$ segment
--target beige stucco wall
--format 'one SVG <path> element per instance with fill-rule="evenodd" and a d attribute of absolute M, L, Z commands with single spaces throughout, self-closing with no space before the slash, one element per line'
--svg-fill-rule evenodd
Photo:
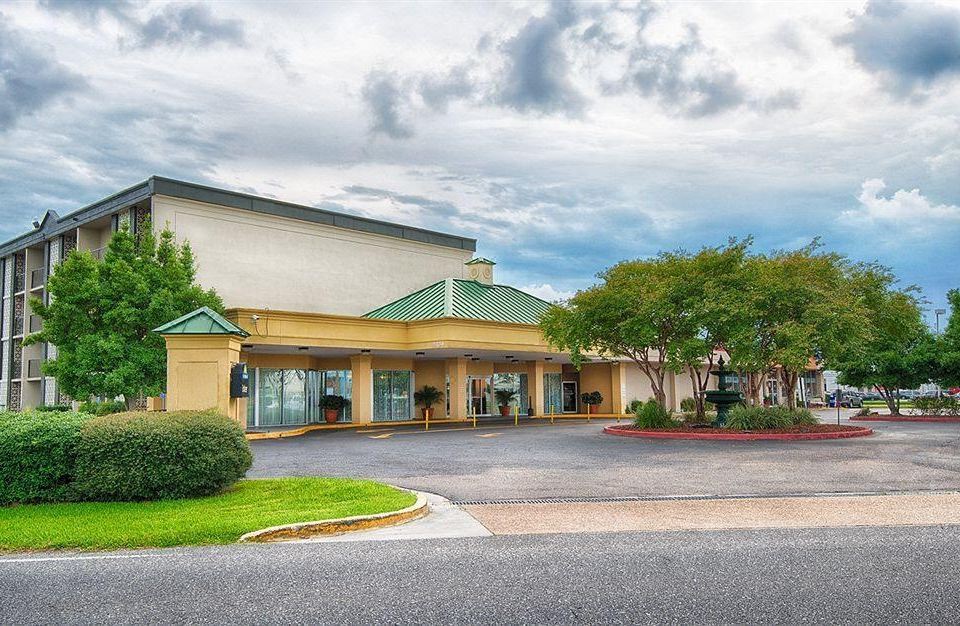
<path fill-rule="evenodd" d="M 214 287 L 222 297 L 227 307 L 246 307 L 352 315 L 360 315 L 444 278 L 463 276 L 463 263 L 471 258 L 472 252 L 393 238 L 163 196 L 153 198 L 153 222 L 158 229 L 168 225 L 176 234 L 178 241 L 189 240 L 198 261 L 198 280 L 205 287 Z"/>

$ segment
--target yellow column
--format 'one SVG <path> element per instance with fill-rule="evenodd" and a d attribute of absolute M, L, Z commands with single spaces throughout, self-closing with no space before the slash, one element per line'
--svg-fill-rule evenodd
<path fill-rule="evenodd" d="M 466 383 L 467 377 L 467 360 L 463 358 L 446 359 L 446 376 L 449 377 L 450 386 L 449 393 L 450 410 L 449 419 L 465 419 L 468 417 L 467 412 Z"/>
<path fill-rule="evenodd" d="M 528 392 L 530 396 L 530 401 L 536 415 L 541 415 L 545 413 L 544 404 L 544 387 L 543 383 L 544 373 L 544 362 L 540 361 L 531 361 L 527 363 L 527 376 Z"/>
<path fill-rule="evenodd" d="M 624 410 L 624 384 L 623 363 L 618 361 L 610 364 L 611 384 L 611 412 L 618 415 L 622 414 Z"/>
<path fill-rule="evenodd" d="M 230 370 L 232 365 L 240 361 L 241 338 L 231 335 L 165 335 L 167 351 L 167 411 L 214 409 L 246 426 L 245 402 L 230 398 Z"/>
<path fill-rule="evenodd" d="M 351 406 L 353 423 L 368 423 L 372 422 L 373 404 L 372 356 L 368 354 L 359 354 L 351 357 L 352 383 L 352 395 Z"/>

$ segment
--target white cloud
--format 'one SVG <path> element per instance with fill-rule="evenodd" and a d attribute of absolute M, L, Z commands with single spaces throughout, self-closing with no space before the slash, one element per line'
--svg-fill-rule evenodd
<path fill-rule="evenodd" d="M 859 225 L 873 225 L 885 227 L 897 227 L 900 235 L 905 230 L 917 233 L 933 232 L 942 228 L 945 224 L 960 221 L 960 206 L 934 203 L 917 189 L 907 190 L 901 189 L 889 196 L 881 195 L 886 186 L 883 180 L 874 178 L 864 181 L 858 200 L 861 204 L 858 208 L 842 212 L 842 218 L 850 224 Z"/>
<path fill-rule="evenodd" d="M 542 284 L 532 284 L 519 287 L 519 289 L 549 302 L 555 302 L 569 299 L 574 295 L 574 291 L 566 291 L 557 289 L 547 282 Z"/>

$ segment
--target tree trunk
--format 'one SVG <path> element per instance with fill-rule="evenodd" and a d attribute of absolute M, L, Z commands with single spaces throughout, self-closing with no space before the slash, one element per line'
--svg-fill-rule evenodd
<path fill-rule="evenodd" d="M 884 400 L 889 410 L 891 415 L 896 416 L 900 415 L 899 399 L 895 391 L 892 391 L 884 386 L 874 386 Z"/>
<path fill-rule="evenodd" d="M 784 395 L 788 409 L 793 410 L 797 409 L 796 398 L 796 388 L 799 375 L 795 372 L 790 372 L 782 368 L 781 369 L 781 377 L 784 387 Z"/>

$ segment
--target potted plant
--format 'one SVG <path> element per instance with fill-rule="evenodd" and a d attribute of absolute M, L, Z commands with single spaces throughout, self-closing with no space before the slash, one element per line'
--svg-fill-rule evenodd
<path fill-rule="evenodd" d="M 414 392 L 414 399 L 417 404 L 421 406 L 421 410 L 422 418 L 426 420 L 433 417 L 433 405 L 440 402 L 445 394 L 435 387 L 428 385 Z"/>
<path fill-rule="evenodd" d="M 346 405 L 347 401 L 343 396 L 335 395 L 324 395 L 320 400 L 319 405 L 324 411 L 325 422 L 332 424 L 336 423 L 340 412 Z"/>
<path fill-rule="evenodd" d="M 499 389 L 495 391 L 495 395 L 499 408 L 501 416 L 508 417 L 510 414 L 510 404 L 517 395 L 515 391 L 504 389 Z"/>
<path fill-rule="evenodd" d="M 581 402 L 588 407 L 588 412 L 592 414 L 598 413 L 599 407 L 603 400 L 602 394 L 598 391 L 593 391 L 593 392 L 581 394 Z"/>

